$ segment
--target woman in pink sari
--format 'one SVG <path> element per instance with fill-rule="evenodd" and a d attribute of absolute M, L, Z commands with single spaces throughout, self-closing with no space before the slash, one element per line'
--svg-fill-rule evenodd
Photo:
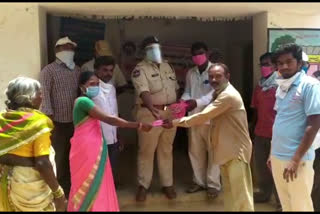
<path fill-rule="evenodd" d="M 137 122 L 130 122 L 117 117 L 109 116 L 102 112 L 94 103 L 91 99 L 99 94 L 99 79 L 91 72 L 83 72 L 80 76 L 80 87 L 82 95 L 75 101 L 74 112 L 73 112 L 75 128 L 74 136 L 71 140 L 70 162 L 71 180 L 71 187 L 68 204 L 68 211 L 119 211 L 119 207 L 113 179 L 111 167 L 108 156 L 107 143 L 103 137 L 99 120 L 114 126 L 129 128 L 137 128 L 144 131 L 148 131 L 153 127 L 149 124 L 145 124 Z"/>

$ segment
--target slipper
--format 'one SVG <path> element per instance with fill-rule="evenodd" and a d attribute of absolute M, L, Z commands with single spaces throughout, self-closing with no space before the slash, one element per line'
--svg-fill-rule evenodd
<path fill-rule="evenodd" d="M 213 199 L 217 197 L 219 193 L 219 191 L 214 188 L 210 187 L 208 187 L 207 190 L 207 195 L 209 199 Z"/>
<path fill-rule="evenodd" d="M 193 185 L 185 191 L 188 193 L 194 193 L 200 191 L 205 190 L 205 188 L 196 184 L 193 184 Z"/>

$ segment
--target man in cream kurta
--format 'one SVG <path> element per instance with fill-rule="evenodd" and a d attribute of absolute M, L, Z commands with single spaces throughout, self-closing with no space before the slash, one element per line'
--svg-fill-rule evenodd
<path fill-rule="evenodd" d="M 237 90 L 229 83 L 230 72 L 227 66 L 218 62 L 209 69 L 209 80 L 215 91 L 213 97 L 213 101 L 202 111 L 191 116 L 181 118 L 173 121 L 173 125 L 183 127 L 188 127 L 203 124 L 210 120 L 210 138 L 213 151 L 213 162 L 220 165 L 222 180 L 224 188 L 224 198 L 225 210 L 230 211 L 253 211 L 253 193 L 251 172 L 249 163 L 251 158 L 252 146 L 248 130 L 247 116 L 241 96 Z"/>

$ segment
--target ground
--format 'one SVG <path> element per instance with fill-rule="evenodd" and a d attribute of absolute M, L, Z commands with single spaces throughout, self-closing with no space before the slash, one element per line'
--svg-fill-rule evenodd
<path fill-rule="evenodd" d="M 125 149 L 121 154 L 118 169 L 115 176 L 119 183 L 117 190 L 118 197 L 121 211 L 224 211 L 223 202 L 223 191 L 215 200 L 207 200 L 205 191 L 190 194 L 185 193 L 185 189 L 191 184 L 192 178 L 192 172 L 187 153 L 187 147 L 184 145 L 185 139 L 174 143 L 174 183 L 177 193 L 177 198 L 174 200 L 169 200 L 161 193 L 161 187 L 159 184 L 159 180 L 157 168 L 155 166 L 153 180 L 147 196 L 147 200 L 143 203 L 135 201 L 135 194 L 137 187 L 136 164 L 137 144 L 127 144 Z M 275 211 L 275 204 L 273 199 L 269 203 L 255 204 L 255 211 Z"/>

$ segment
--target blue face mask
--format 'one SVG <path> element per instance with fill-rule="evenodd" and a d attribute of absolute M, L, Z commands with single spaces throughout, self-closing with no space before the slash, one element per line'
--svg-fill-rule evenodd
<path fill-rule="evenodd" d="M 86 95 L 90 98 L 92 98 L 96 97 L 99 93 L 100 89 L 99 86 L 90 86 L 92 87 L 88 87 L 86 91 Z"/>
<path fill-rule="evenodd" d="M 306 74 L 309 68 L 309 66 L 306 65 L 302 66 L 301 70 L 302 69 Z"/>
<path fill-rule="evenodd" d="M 153 45 L 155 46 L 151 48 L 146 51 L 146 58 L 151 61 L 158 63 L 161 63 L 162 61 L 162 57 L 160 47 L 157 45 Z"/>

